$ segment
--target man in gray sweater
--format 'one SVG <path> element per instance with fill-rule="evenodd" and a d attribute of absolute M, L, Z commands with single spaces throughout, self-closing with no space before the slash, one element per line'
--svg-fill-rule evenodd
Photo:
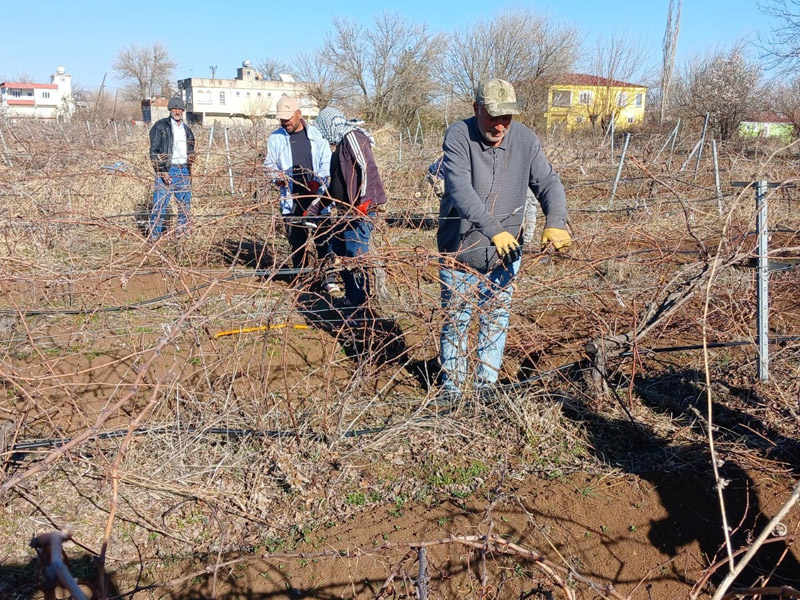
<path fill-rule="evenodd" d="M 476 92 L 473 117 L 453 124 L 445 133 L 443 168 L 445 176 L 445 194 L 441 197 L 437 241 L 440 258 L 441 300 L 445 318 L 441 334 L 442 403 L 457 401 L 462 395 L 467 378 L 467 333 L 473 310 L 478 309 L 480 322 L 473 392 L 480 397 L 490 391 L 498 379 L 507 333 L 514 278 L 519 271 L 521 259 L 520 236 L 528 188 L 534 193 L 546 217 L 542 240 L 542 248 L 566 249 L 572 242 L 566 226 L 567 212 L 565 191 L 559 177 L 544 155 L 539 139 L 528 127 L 511 119 L 519 113 L 513 86 L 505 80 L 491 79 L 480 84 Z"/>

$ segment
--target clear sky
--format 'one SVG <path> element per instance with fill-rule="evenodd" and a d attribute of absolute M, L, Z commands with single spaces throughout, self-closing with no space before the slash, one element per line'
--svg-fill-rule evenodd
<path fill-rule="evenodd" d="M 519 6 L 581 28 L 590 49 L 598 37 L 610 37 L 614 31 L 642 39 L 651 65 L 659 66 L 668 0 L 642 0 L 638 2 L 612 2 L 596 0 L 544 0 L 535 2 L 497 3 L 468 0 L 407 0 L 389 3 L 342 0 L 286 2 L 239 0 L 228 2 L 201 0 L 180 3 L 138 2 L 102 2 L 95 0 L 29 0 L 3 3 L 0 15 L 4 33 L 0 61 L 0 80 L 12 81 L 23 73 L 38 82 L 46 82 L 57 66 L 64 65 L 75 82 L 86 88 L 97 88 L 107 72 L 106 87 L 115 88 L 121 83 L 113 78 L 110 67 L 119 48 L 132 43 L 143 45 L 158 40 L 164 44 L 178 64 L 175 78 L 210 77 L 210 66 L 215 64 L 217 78 L 232 78 L 244 58 L 256 64 L 267 56 L 291 64 L 293 55 L 318 47 L 337 16 L 370 23 L 374 14 L 385 11 L 398 12 L 414 23 L 425 23 L 434 31 L 450 32 L 481 20 L 488 20 L 499 10 Z M 759 33 L 769 33 L 771 21 L 759 11 L 756 0 L 684 0 L 678 51 L 679 64 L 692 54 L 700 54 L 717 46 L 726 47 L 743 38 L 754 40 Z"/>

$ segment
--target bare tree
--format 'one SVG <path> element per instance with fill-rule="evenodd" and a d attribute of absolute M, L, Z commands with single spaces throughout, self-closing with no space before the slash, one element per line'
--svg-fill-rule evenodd
<path fill-rule="evenodd" d="M 304 83 L 308 95 L 316 102 L 318 107 L 322 108 L 332 104 L 340 104 L 347 95 L 347 86 L 338 70 L 333 67 L 329 61 L 324 60 L 324 54 L 322 50 L 299 54 L 295 62 L 294 68 L 300 81 Z"/>
<path fill-rule="evenodd" d="M 35 78 L 30 73 L 24 72 L 17 72 L 12 79 L 0 78 L 0 81 L 6 81 L 16 83 L 35 83 Z"/>
<path fill-rule="evenodd" d="M 347 19 L 334 19 L 334 32 L 327 37 L 320 56 L 335 74 L 335 79 L 343 82 L 351 93 L 357 96 L 368 120 L 379 123 L 397 118 L 402 119 L 402 115 L 391 112 L 403 102 L 402 94 L 409 94 L 409 86 L 413 83 L 410 74 L 412 68 L 417 78 L 414 93 L 415 97 L 427 102 L 434 86 L 427 70 L 435 61 L 441 46 L 441 38 L 428 32 L 427 26 L 410 23 L 398 14 L 383 13 L 375 18 L 373 27 L 369 28 Z"/>
<path fill-rule="evenodd" d="M 270 81 L 276 81 L 280 79 L 280 74 L 285 73 L 289 73 L 293 72 L 287 64 L 272 58 L 265 58 L 256 64 L 256 69 L 263 79 Z"/>
<path fill-rule="evenodd" d="M 763 0 L 757 4 L 764 14 L 773 18 L 777 21 L 777 25 L 769 35 L 759 36 L 760 46 L 768 62 L 766 66 L 772 68 L 777 66 L 785 72 L 789 72 L 800 66 L 800 0 Z"/>
<path fill-rule="evenodd" d="M 441 67 L 442 82 L 460 101 L 471 102 L 476 88 L 481 81 L 490 77 L 497 77 L 511 81 L 518 87 L 518 95 L 527 97 L 529 109 L 542 101 L 532 97 L 540 87 L 535 84 L 541 77 L 570 71 L 579 56 L 581 39 L 576 28 L 551 21 L 548 17 L 535 14 L 526 9 L 514 8 L 497 13 L 490 21 L 480 21 L 460 31 L 453 33 Z"/>
<path fill-rule="evenodd" d="M 779 116 L 785 118 L 792 127 L 792 136 L 794 140 L 800 137 L 800 77 L 795 77 L 786 83 L 776 81 L 770 86 L 764 89 L 760 96 L 770 98 L 769 105 L 770 110 Z"/>
<path fill-rule="evenodd" d="M 682 6 L 682 0 L 678 0 L 676 12 L 674 8 L 674 0 L 670 0 L 668 10 L 667 22 L 662 46 L 663 56 L 660 91 L 661 95 L 660 104 L 660 123 L 663 124 L 669 104 L 669 91 L 672 84 L 675 62 L 675 56 L 680 25 Z"/>
<path fill-rule="evenodd" d="M 688 64 L 675 88 L 676 103 L 685 117 L 702 119 L 708 114 L 711 128 L 718 139 L 727 139 L 736 131 L 741 120 L 749 113 L 763 107 L 757 100 L 757 92 L 761 74 L 761 67 L 746 58 L 743 51 L 744 43 L 739 41 L 729 52 L 718 50 L 703 58 L 695 58 Z"/>
<path fill-rule="evenodd" d="M 154 97 L 159 94 L 168 95 L 172 94 L 171 80 L 173 72 L 177 65 L 164 45 L 157 41 L 147 46 L 140 46 L 133 44 L 120 49 L 112 66 L 113 70 L 118 78 L 127 83 L 122 89 L 124 99 L 138 101 L 142 99 Z"/>
<path fill-rule="evenodd" d="M 592 124 L 606 129 L 619 114 L 635 100 L 632 94 L 620 93 L 619 89 L 623 84 L 634 83 L 639 84 L 650 74 L 646 71 L 647 53 L 641 40 L 627 33 L 614 31 L 609 39 L 598 39 L 594 53 L 587 58 L 586 65 L 596 79 L 597 90 L 587 104 L 583 105 Z"/>

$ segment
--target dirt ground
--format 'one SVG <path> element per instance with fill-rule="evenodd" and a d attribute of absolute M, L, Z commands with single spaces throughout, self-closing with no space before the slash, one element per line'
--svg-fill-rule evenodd
<path fill-rule="evenodd" d="M 309 533 L 292 551 L 296 556 L 244 557 L 239 561 L 229 556 L 207 557 L 206 569 L 214 563 L 214 571 L 191 577 L 199 582 L 191 586 L 184 581 L 169 598 L 370 598 L 384 591 L 386 597 L 415 597 L 412 582 L 420 574 L 417 554 L 407 554 L 411 545 L 426 541 L 429 598 L 538 598 L 561 597 L 556 586 L 525 553 L 482 552 L 452 540 L 451 536 L 495 536 L 547 558 L 553 564 L 570 567 L 594 583 L 596 590 L 580 597 L 601 598 L 610 585 L 627 598 L 685 598 L 712 557 L 721 558 L 720 525 L 706 519 L 717 503 L 713 493 L 697 475 L 644 474 L 637 476 L 613 473 L 600 476 L 577 472 L 549 481 L 531 476 L 506 485 L 509 493 L 497 493 L 489 488 L 468 499 L 449 498 L 433 506 L 407 504 L 400 508 L 380 506 L 351 517 L 347 523 Z M 769 515 L 779 498 L 788 491 L 788 479 L 756 476 L 758 481 L 735 482 L 729 493 L 744 494 L 733 486 L 747 483 L 749 499 Z M 787 547 L 782 541 L 760 557 L 758 572 L 763 577 L 770 573 L 772 563 Z M 797 550 L 781 559 L 780 573 L 789 580 L 799 576 Z M 796 534 L 798 519 L 796 514 L 785 525 Z M 713 590 L 714 577 L 700 589 Z M 388 573 L 396 573 L 392 582 L 387 584 Z M 348 556 L 331 556 L 340 551 Z M 677 494 L 678 489 L 694 493 Z"/>

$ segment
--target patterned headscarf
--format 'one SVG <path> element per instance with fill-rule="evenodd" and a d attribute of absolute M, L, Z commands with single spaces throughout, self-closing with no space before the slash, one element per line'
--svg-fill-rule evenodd
<path fill-rule="evenodd" d="M 321 110 L 314 123 L 320 130 L 324 138 L 332 145 L 338 145 L 346 135 L 352 131 L 356 130 L 361 132 L 368 137 L 371 146 L 376 145 L 372 135 L 362 128 L 356 125 L 360 121 L 354 120 L 348 120 L 342 112 L 333 107 L 326 107 Z"/>

